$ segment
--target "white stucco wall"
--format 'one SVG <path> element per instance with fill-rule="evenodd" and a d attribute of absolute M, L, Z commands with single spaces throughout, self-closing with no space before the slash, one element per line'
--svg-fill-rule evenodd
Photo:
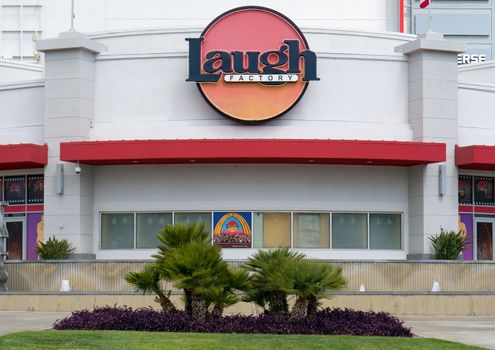
<path fill-rule="evenodd" d="M 180 6 L 172 6 L 168 1 L 158 0 L 85 0 L 75 2 L 75 27 L 82 32 L 90 32 L 114 29 L 122 29 L 152 27 L 206 25 L 214 18 L 225 11 L 232 8 L 249 5 L 258 5 L 272 8 L 283 13 L 300 25 L 325 28 L 334 27 L 360 29 L 372 31 L 399 31 L 398 0 L 354 0 L 338 1 L 312 0 L 310 4 L 295 0 L 255 0 L 247 2 L 240 0 L 217 0 L 213 1 L 191 0 L 181 1 Z M 70 26 L 70 1 L 50 0 L 42 0 L 43 38 L 56 36 L 59 32 L 67 30 Z"/>
<path fill-rule="evenodd" d="M 155 166 L 114 166 L 94 167 L 93 172 L 94 194 L 94 248 L 98 258 L 147 258 L 154 252 L 150 250 L 99 250 L 100 239 L 99 214 L 106 211 L 213 211 L 234 210 L 257 211 L 295 211 L 394 212 L 403 214 L 403 221 L 408 215 L 408 181 L 407 168 L 318 165 L 159 165 Z M 309 256 L 324 258 L 348 258 L 405 259 L 407 250 L 407 225 L 403 225 L 403 251 L 341 250 L 304 250 Z M 244 258 L 252 251 L 243 249 L 223 249 L 225 257 L 231 259 Z"/>
<path fill-rule="evenodd" d="M 92 36 L 93 39 L 108 46 L 108 50 L 97 58 L 95 89 L 95 117 L 90 139 L 217 138 L 307 138 L 412 140 L 412 134 L 407 115 L 407 58 L 394 52 L 394 47 L 413 38 L 409 36 L 332 30 L 308 30 L 305 34 L 310 46 L 318 55 L 318 74 L 320 81 L 311 83 L 304 96 L 296 106 L 281 118 L 258 126 L 244 126 L 222 117 L 206 103 L 193 83 L 186 83 L 187 71 L 187 37 L 197 37 L 200 33 L 197 29 L 178 30 L 140 31 L 129 33 L 117 33 Z"/>
<path fill-rule="evenodd" d="M 43 79 L 43 67 L 41 64 L 37 64 L 27 63 L 9 60 L 0 59 L 0 84 L 4 84 L 14 82 L 34 80 Z"/>
<path fill-rule="evenodd" d="M 474 145 L 495 145 L 495 61 L 490 61 L 484 63 L 460 68 L 459 73 L 459 137 L 458 144 L 461 146 Z"/>
<path fill-rule="evenodd" d="M 39 144 L 44 144 L 44 83 L 40 79 L 39 81 L 34 81 L 15 83 L 0 84 L 0 118 L 1 122 L 0 129 L 0 144 L 34 143 Z"/>

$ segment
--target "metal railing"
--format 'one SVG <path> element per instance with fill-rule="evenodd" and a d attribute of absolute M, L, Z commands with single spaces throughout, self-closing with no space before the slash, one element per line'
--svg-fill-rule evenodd
<path fill-rule="evenodd" d="M 348 280 L 348 285 L 344 292 L 357 292 L 362 282 L 368 292 L 401 293 L 423 293 L 431 291 L 433 281 L 439 281 L 442 291 L 456 293 L 495 293 L 495 262 L 461 262 L 415 261 L 330 261 L 330 263 L 342 266 L 344 275 Z M 7 286 L 10 292 L 55 292 L 59 291 L 62 279 L 69 280 L 73 292 L 90 293 L 130 293 L 134 290 L 123 278 L 128 272 L 139 271 L 150 261 L 136 260 L 121 260 L 75 261 L 60 261 L 6 262 L 5 268 L 9 275 Z M 238 265 L 243 261 L 230 261 L 231 264 Z"/>

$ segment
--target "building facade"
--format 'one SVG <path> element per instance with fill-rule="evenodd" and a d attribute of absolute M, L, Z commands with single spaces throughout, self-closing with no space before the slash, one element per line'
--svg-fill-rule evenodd
<path fill-rule="evenodd" d="M 211 19 L 228 8 L 245 5 L 244 1 L 232 1 L 218 0 L 210 3 L 196 0 L 188 0 L 181 6 L 171 6 L 166 1 L 156 0 L 135 1 L 131 0 L 74 0 L 75 25 L 78 30 L 85 33 L 116 30 L 131 29 L 176 27 L 205 27 Z M 36 40 L 53 37 L 70 28 L 71 0 L 0 0 L 0 59 L 12 59 L 30 62 L 39 61 L 40 56 L 36 48 Z M 319 28 L 342 28 L 372 31 L 399 31 L 399 0 L 358 0 L 335 2 L 320 0 L 312 2 L 311 6 L 298 6 L 299 2 L 294 0 L 259 0 L 249 2 L 253 5 L 268 6 L 276 8 L 294 20 L 298 25 Z"/>
<path fill-rule="evenodd" d="M 184 39 L 203 37 L 203 29 L 187 28 L 115 31 L 90 35 L 69 31 L 37 43 L 37 50 L 44 53 L 44 78 L 0 84 L 2 114 L 0 160 L 4 199 L 10 203 L 6 210 L 9 222 L 11 258 L 34 259 L 35 241 L 52 236 L 68 239 L 75 245 L 79 258 L 116 259 L 148 259 L 154 252 L 157 231 L 166 224 L 203 221 L 227 259 L 244 259 L 260 248 L 291 247 L 315 259 L 387 259 L 428 258 L 432 252 L 429 237 L 442 229 L 463 231 L 474 240 L 471 249 L 463 255 L 466 260 L 493 260 L 495 125 L 491 117 L 495 102 L 495 66 L 493 62 L 457 68 L 457 55 L 466 49 L 465 44 L 444 39 L 441 34 L 429 33 L 423 37 L 404 34 L 301 27 L 301 35 L 308 49 L 315 54 L 318 80 L 304 82 L 303 73 L 294 73 L 305 87 L 301 95 L 275 119 L 256 123 L 241 123 L 225 116 L 227 112 L 214 102 L 204 86 L 186 80 L 191 77 L 191 42 Z M 257 114 L 279 90 L 290 86 L 289 82 L 283 86 L 255 87 L 262 92 L 247 108 Z M 226 97 L 234 89 L 248 89 L 241 83 L 233 87 L 222 81 Z M 236 44 L 236 37 L 230 39 L 225 45 Z M 281 58 L 289 49 L 281 47 Z"/>
<path fill-rule="evenodd" d="M 457 1 L 459 0 L 441 1 L 437 1 L 433 0 L 431 7 L 431 22 L 432 30 L 438 32 L 443 33 L 447 39 L 457 40 L 465 42 L 468 46 L 464 55 L 477 55 L 474 57 L 489 60 L 493 59 L 495 54 L 495 27 L 493 24 L 495 20 L 495 3 L 491 0 Z M 419 0 L 406 0 L 407 11 L 406 12 L 406 27 L 409 33 L 422 34 L 428 30 L 428 10 L 419 8 Z M 462 57 L 459 63 L 464 64 L 472 62 L 472 60 L 462 60 Z"/>

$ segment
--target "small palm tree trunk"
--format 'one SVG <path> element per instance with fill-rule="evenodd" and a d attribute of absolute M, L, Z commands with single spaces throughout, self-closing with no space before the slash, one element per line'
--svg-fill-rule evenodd
<path fill-rule="evenodd" d="M 192 294 L 192 300 L 191 304 L 192 310 L 192 318 L 196 321 L 201 321 L 205 320 L 206 316 L 206 312 L 205 301 L 204 296 L 193 293 Z"/>
<path fill-rule="evenodd" d="M 223 314 L 223 309 L 224 311 L 223 305 L 219 304 L 215 304 L 213 309 L 211 313 L 211 316 L 214 317 L 221 317 Z"/>
<path fill-rule="evenodd" d="M 313 315 L 317 312 L 318 300 L 316 296 L 315 295 L 311 295 L 308 299 L 307 316 Z"/>
<path fill-rule="evenodd" d="M 192 291 L 188 289 L 184 289 L 185 303 L 185 310 L 187 315 L 192 316 Z"/>
<path fill-rule="evenodd" d="M 288 306 L 286 298 L 286 293 L 285 293 L 281 291 L 274 291 L 272 295 L 271 302 L 271 311 L 274 313 L 281 315 L 287 315 L 288 313 Z"/>
<path fill-rule="evenodd" d="M 162 311 L 166 313 L 170 313 L 176 311 L 176 309 L 174 305 L 169 298 L 163 295 L 160 296 L 156 298 L 156 300 L 161 306 L 162 307 Z"/>
<path fill-rule="evenodd" d="M 296 320 L 304 318 L 307 315 L 308 303 L 307 299 L 302 298 L 298 297 L 293 307 L 290 315 L 290 319 L 292 320 Z"/>

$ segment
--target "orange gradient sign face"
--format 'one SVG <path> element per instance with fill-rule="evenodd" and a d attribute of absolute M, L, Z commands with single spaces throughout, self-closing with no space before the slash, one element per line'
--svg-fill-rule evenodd
<path fill-rule="evenodd" d="M 250 123 L 257 123 L 275 118 L 290 110 L 301 99 L 310 80 L 318 80 L 316 73 L 316 54 L 310 50 L 303 34 L 295 24 L 283 15 L 271 9 L 250 6 L 231 10 L 219 16 L 207 26 L 199 38 L 188 38 L 189 46 L 189 76 L 187 81 L 196 82 L 204 98 L 219 112 L 238 121 Z"/>

